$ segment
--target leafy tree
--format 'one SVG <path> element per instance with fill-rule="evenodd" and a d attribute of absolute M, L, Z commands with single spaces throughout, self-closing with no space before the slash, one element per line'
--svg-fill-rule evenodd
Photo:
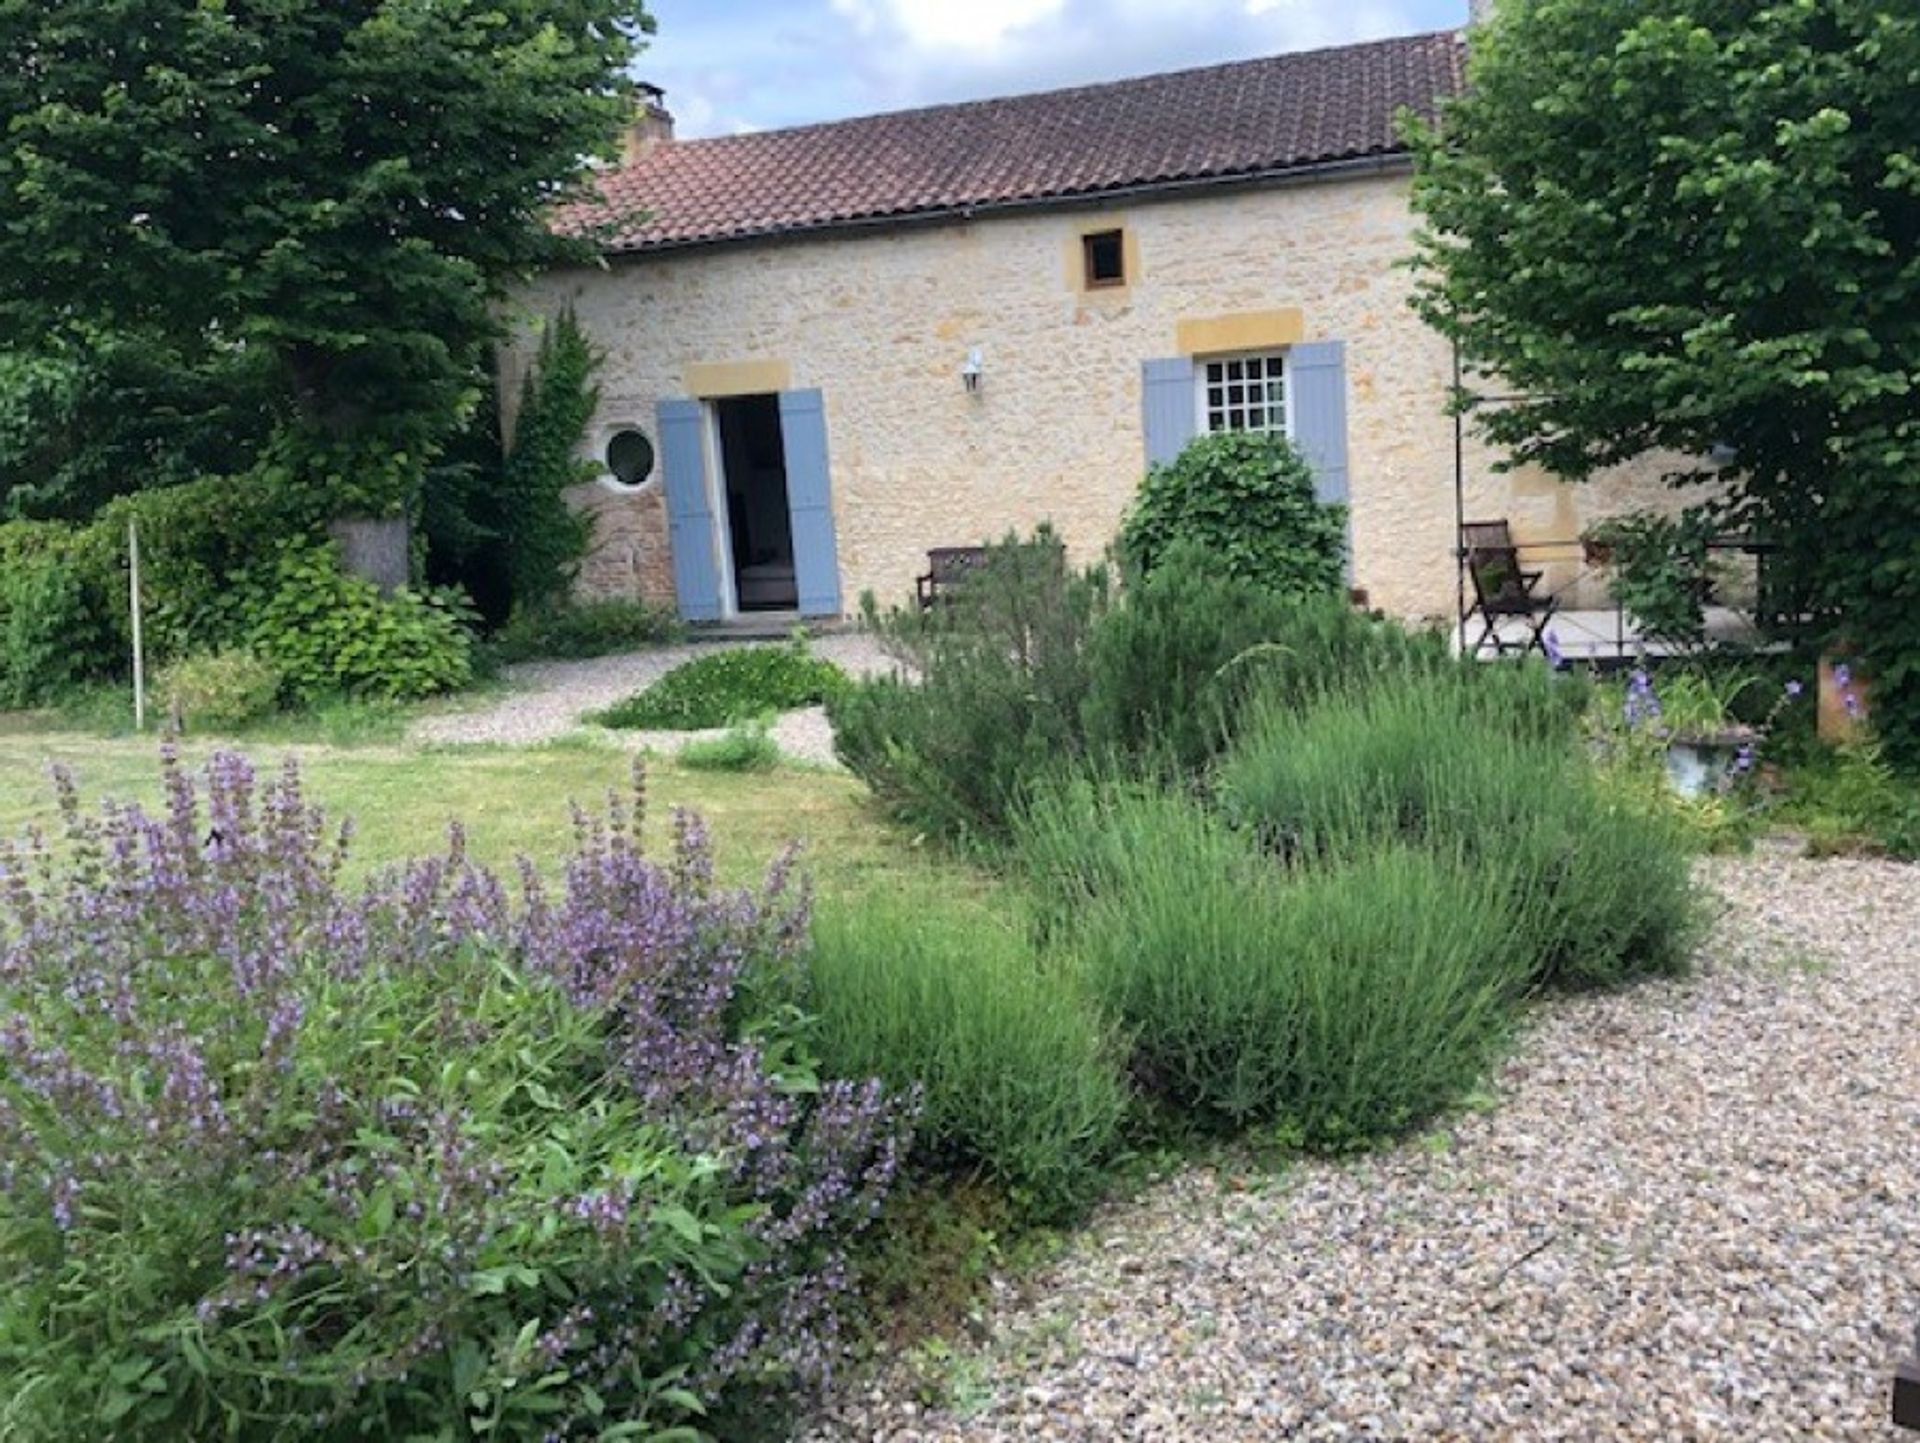
<path fill-rule="evenodd" d="M 192 356 L 154 335 L 117 334 L 76 326 L 0 352 L 0 517 L 83 520 L 113 497 L 142 489 L 178 484 L 202 475 L 240 473 L 254 464 L 274 424 L 273 366 L 258 348 L 213 345 Z"/>
<path fill-rule="evenodd" d="M 1908 0 L 1510 0 L 1473 38 L 1468 92 L 1433 126 L 1413 125 L 1419 163 L 1414 200 L 1424 219 L 1417 304 L 1426 318 L 1459 343 L 1466 361 L 1529 399 L 1477 417 L 1489 439 L 1571 478 L 1659 448 L 1702 457 L 1718 444 L 1736 448 L 1730 496 L 1706 504 L 1720 524 L 1770 537 L 1782 548 L 1770 563 L 1801 592 L 1793 610 L 1862 650 L 1877 677 L 1881 726 L 1908 758 L 1920 753 L 1920 192 L 1920 17 Z"/>
<path fill-rule="evenodd" d="M 192 359 L 235 350 L 263 358 L 273 371 L 277 421 L 264 455 L 285 482 L 310 497 L 316 514 L 397 509 L 412 495 L 434 453 L 476 400 L 474 376 L 506 290 L 517 278 L 581 245 L 551 236 L 541 218 L 579 184 L 588 157 L 610 155 L 631 103 L 627 70 L 653 23 L 639 0 L 0 0 L 0 110 L 9 120 L 0 155 L 0 335 L 60 337 L 75 345 L 102 334 L 142 338 Z"/>

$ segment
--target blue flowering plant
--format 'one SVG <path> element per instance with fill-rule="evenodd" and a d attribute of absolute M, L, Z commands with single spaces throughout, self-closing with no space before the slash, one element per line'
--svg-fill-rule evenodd
<path fill-rule="evenodd" d="M 167 755 L 165 808 L 84 807 L 70 777 L 58 776 L 61 833 L 0 847 L 0 1366 L 0 1435 L 14 1439 L 650 1438 L 729 1432 L 728 1413 L 824 1380 L 837 1357 L 850 1248 L 880 1212 L 907 1145 L 912 1102 L 873 1083 L 821 1079 L 807 1052 L 795 960 L 807 927 L 808 896 L 784 856 L 757 890 L 717 887 L 701 823 L 682 813 L 665 860 L 644 855 L 637 798 L 576 819 L 577 845 L 557 888 L 524 865 L 513 888 L 469 858 L 456 828 L 445 852 L 351 886 L 342 879 L 350 838 L 307 802 L 293 768 L 264 786 L 238 756 L 216 756 L 199 777 Z"/>

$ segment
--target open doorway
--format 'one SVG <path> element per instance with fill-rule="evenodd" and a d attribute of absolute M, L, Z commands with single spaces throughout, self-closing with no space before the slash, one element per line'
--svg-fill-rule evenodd
<path fill-rule="evenodd" d="M 737 607 L 742 612 L 797 609 L 798 599 L 783 436 L 778 397 L 770 394 L 723 399 L 714 403 L 720 443 Z"/>

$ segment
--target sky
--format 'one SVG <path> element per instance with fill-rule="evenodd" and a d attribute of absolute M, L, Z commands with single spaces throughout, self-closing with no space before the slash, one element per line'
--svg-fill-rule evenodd
<path fill-rule="evenodd" d="M 637 68 L 640 77 L 664 88 L 682 138 L 824 121 L 914 106 L 1040 90 L 1454 26 L 1464 22 L 1467 0 L 649 0 L 659 30 Z"/>

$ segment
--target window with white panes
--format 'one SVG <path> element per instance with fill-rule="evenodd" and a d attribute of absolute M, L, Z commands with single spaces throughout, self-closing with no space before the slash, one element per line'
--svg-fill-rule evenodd
<path fill-rule="evenodd" d="M 1289 427 L 1285 356 L 1281 353 L 1207 359 L 1199 368 L 1199 400 L 1202 426 L 1205 432 L 1254 431 L 1286 434 Z"/>

